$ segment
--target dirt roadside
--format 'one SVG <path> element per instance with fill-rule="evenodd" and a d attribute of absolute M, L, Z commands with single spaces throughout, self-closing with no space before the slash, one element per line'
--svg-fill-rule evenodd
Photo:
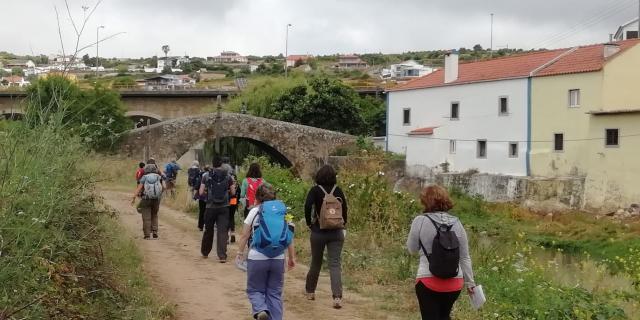
<path fill-rule="evenodd" d="M 130 204 L 130 197 L 128 193 L 109 191 L 101 192 L 106 204 L 118 211 L 120 220 L 129 232 L 127 236 L 133 237 L 144 258 L 143 269 L 148 276 L 153 288 L 168 300 L 176 305 L 178 319 L 201 320 L 251 319 L 250 306 L 245 294 L 246 282 L 246 274 L 236 268 L 233 263 L 220 264 L 214 257 L 202 259 L 199 253 L 201 234 L 197 229 L 195 220 L 185 213 L 165 207 L 160 208 L 159 240 L 149 241 L 142 240 L 142 222 L 138 213 Z M 316 295 L 316 301 L 307 301 L 304 297 L 304 277 L 308 269 L 300 264 L 294 271 L 287 273 L 285 285 L 285 320 L 308 319 L 391 319 L 393 318 L 375 310 L 373 301 L 346 291 L 343 310 L 331 309 L 331 294 L 328 286 L 329 280 L 326 275 L 322 274 Z M 235 256 L 236 245 L 229 245 L 229 257 Z"/>

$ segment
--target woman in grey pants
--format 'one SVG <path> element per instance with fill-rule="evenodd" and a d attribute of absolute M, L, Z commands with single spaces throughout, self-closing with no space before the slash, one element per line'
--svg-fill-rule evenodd
<path fill-rule="evenodd" d="M 329 191 L 334 189 L 333 195 L 342 200 L 342 210 L 344 223 L 347 224 L 347 211 L 348 211 L 346 198 L 342 190 L 337 185 L 336 171 L 329 165 L 325 165 L 316 174 L 315 181 L 317 185 L 311 188 L 307 196 L 305 207 L 305 215 L 306 223 L 311 232 L 310 240 L 312 257 L 310 267 L 306 279 L 306 291 L 308 300 L 315 300 L 315 292 L 322 263 L 325 246 L 327 248 L 331 285 L 333 300 L 333 307 L 337 309 L 342 308 L 341 255 L 345 237 L 345 229 L 322 230 L 319 225 L 318 218 L 325 194 L 325 190 Z"/>

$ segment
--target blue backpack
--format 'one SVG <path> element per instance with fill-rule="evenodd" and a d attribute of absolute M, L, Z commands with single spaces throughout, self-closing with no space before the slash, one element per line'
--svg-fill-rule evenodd
<path fill-rule="evenodd" d="M 274 258 L 282 254 L 291 243 L 293 238 L 293 233 L 289 228 L 288 224 L 285 220 L 287 209 L 284 203 L 280 200 L 266 201 L 260 205 L 258 213 L 256 217 L 259 219 L 259 224 L 255 228 L 253 233 L 252 246 L 259 252 L 270 258 Z"/>

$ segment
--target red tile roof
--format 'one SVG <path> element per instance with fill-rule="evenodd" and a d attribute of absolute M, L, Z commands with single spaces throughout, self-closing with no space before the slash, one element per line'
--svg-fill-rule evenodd
<path fill-rule="evenodd" d="M 313 57 L 310 55 L 289 55 L 287 58 L 287 60 L 292 61 L 303 60 L 303 61 Z"/>
<path fill-rule="evenodd" d="M 431 135 L 434 133 L 434 129 L 438 128 L 436 127 L 424 127 L 426 128 L 421 128 L 413 130 L 408 133 L 410 135 Z"/>
<path fill-rule="evenodd" d="M 535 70 L 535 76 L 544 76 L 573 73 L 588 72 L 601 70 L 605 62 L 618 55 L 625 50 L 638 44 L 640 40 L 634 39 L 616 42 L 620 47 L 620 52 L 605 60 L 603 56 L 604 44 L 585 46 L 574 49 L 568 48 L 512 55 L 506 57 L 475 62 L 461 63 L 459 67 L 459 75 L 457 80 L 450 83 L 444 83 L 444 70 L 440 69 L 426 76 L 412 80 L 388 91 L 398 91 L 456 85 L 488 81 L 524 78 L 529 77 Z"/>
<path fill-rule="evenodd" d="M 607 61 L 615 57 L 621 53 L 639 43 L 640 41 L 636 39 L 627 40 L 615 42 L 619 47 L 620 51 L 605 60 L 604 55 L 604 48 L 605 44 L 598 44 L 578 47 L 573 51 L 563 56 L 559 59 L 535 74 L 535 76 L 546 76 L 566 74 L 598 71 L 602 69 Z"/>

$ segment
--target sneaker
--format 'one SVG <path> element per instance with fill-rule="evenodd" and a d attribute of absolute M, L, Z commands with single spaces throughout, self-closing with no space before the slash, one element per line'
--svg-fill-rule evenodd
<path fill-rule="evenodd" d="M 311 300 L 311 301 L 315 300 L 315 293 L 306 293 L 306 296 L 307 300 Z"/>
<path fill-rule="evenodd" d="M 154 239 L 158 239 L 158 234 L 156 233 L 154 233 L 153 236 Z"/>
<path fill-rule="evenodd" d="M 269 316 L 267 312 L 265 311 L 261 311 L 256 315 L 256 319 L 259 320 L 268 320 L 269 318 Z"/>
<path fill-rule="evenodd" d="M 202 257 L 203 259 L 207 259 L 209 257 L 207 255 L 203 255 Z"/>
<path fill-rule="evenodd" d="M 150 240 L 150 236 L 144 236 L 144 238 L 142 239 L 146 240 Z"/>
<path fill-rule="evenodd" d="M 342 307 L 342 299 L 340 298 L 334 298 L 333 301 L 333 308 L 337 309 L 341 309 Z"/>
<path fill-rule="evenodd" d="M 227 258 L 219 258 L 219 263 L 226 263 L 227 262 Z"/>

